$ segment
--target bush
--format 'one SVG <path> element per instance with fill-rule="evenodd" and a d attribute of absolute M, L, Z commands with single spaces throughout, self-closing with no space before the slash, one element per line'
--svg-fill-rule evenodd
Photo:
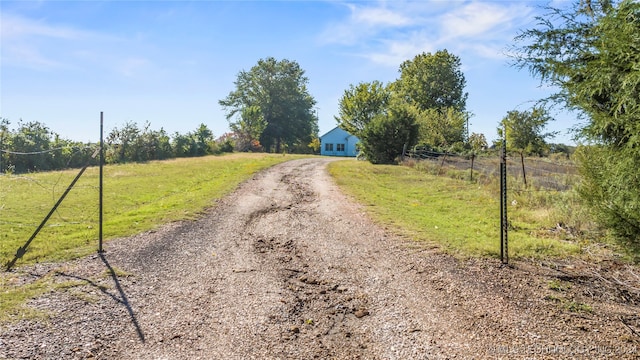
<path fill-rule="evenodd" d="M 389 164 L 396 163 L 397 159 L 402 153 L 404 146 L 410 147 L 414 145 L 417 139 L 418 131 L 418 126 L 416 123 L 416 109 L 411 105 L 400 103 L 395 103 L 390 106 L 388 113 L 376 116 L 371 122 L 367 124 L 363 130 L 361 139 L 362 153 L 371 163 L 378 164 Z"/>
<path fill-rule="evenodd" d="M 226 140 L 225 140 L 219 144 L 219 150 L 223 153 L 232 153 L 234 150 L 234 144 L 232 140 L 227 138 Z"/>

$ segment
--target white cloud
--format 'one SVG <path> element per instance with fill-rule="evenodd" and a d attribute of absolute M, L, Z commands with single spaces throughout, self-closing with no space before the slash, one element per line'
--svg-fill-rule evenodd
<path fill-rule="evenodd" d="M 383 49 L 365 54 L 364 57 L 367 58 L 373 62 L 384 66 L 397 67 L 403 62 L 412 58 L 416 55 L 423 52 L 435 52 L 437 49 L 437 43 L 429 38 L 427 34 L 416 32 L 406 39 L 385 41 Z"/>
<path fill-rule="evenodd" d="M 88 71 L 93 68 L 127 77 L 131 77 L 150 66 L 151 62 L 143 56 L 135 55 L 139 52 L 140 44 L 146 42 L 139 34 L 129 39 L 122 39 L 109 34 L 84 30 L 80 28 L 63 25 L 49 23 L 43 20 L 25 18 L 7 13 L 2 13 L 0 32 L 2 47 L 2 61 L 4 66 L 12 66 L 35 69 L 41 71 L 60 69 L 79 71 Z"/>
<path fill-rule="evenodd" d="M 322 44 L 333 43 L 348 45 L 356 44 L 362 39 L 367 39 L 375 36 L 386 29 L 402 28 L 412 24 L 413 19 L 397 9 L 392 9 L 382 4 L 374 3 L 374 6 L 369 6 L 367 2 L 362 5 L 360 3 L 356 5 L 352 4 L 345 4 L 345 7 L 349 9 L 349 17 L 341 22 L 329 24 L 319 37 Z"/>
<path fill-rule="evenodd" d="M 17 16 L 7 13 L 2 13 L 0 21 L 0 37 L 2 45 L 2 60 L 4 64 L 43 70 L 54 68 L 69 67 L 65 60 L 68 56 L 63 49 L 65 44 L 88 41 L 95 37 L 93 34 L 63 25 L 52 25 L 42 21 Z"/>
<path fill-rule="evenodd" d="M 3 63 L 39 69 L 48 68 L 58 68 L 63 66 L 63 64 L 45 56 L 36 48 L 27 44 L 15 44 L 11 45 L 3 44 L 3 48 L 1 60 Z"/>
<path fill-rule="evenodd" d="M 489 59 L 500 60 L 504 60 L 508 59 L 507 53 L 505 51 L 503 47 L 490 44 L 484 44 L 478 43 L 476 44 L 471 44 L 468 48 L 476 54 L 483 58 Z"/>
<path fill-rule="evenodd" d="M 511 27 L 512 22 L 517 19 L 521 19 L 527 16 L 531 10 L 521 4 L 508 5 L 503 5 L 495 3 L 487 3 L 473 2 L 442 16 L 441 21 L 442 31 L 445 36 L 453 38 L 464 37 L 482 37 L 495 30 L 503 30 Z"/>
<path fill-rule="evenodd" d="M 387 8 L 357 8 L 353 5 L 349 7 L 352 9 L 352 19 L 353 23 L 362 25 L 373 26 L 380 26 L 399 27 L 408 25 L 412 23 L 412 19 L 405 15 Z"/>
<path fill-rule="evenodd" d="M 39 36 L 64 39 L 76 39 L 88 36 L 88 33 L 64 26 L 56 26 L 47 24 L 43 22 L 12 15 L 10 14 L 3 14 L 1 17 L 0 32 L 3 42 L 27 36 Z"/>
<path fill-rule="evenodd" d="M 327 44 L 334 44 L 356 48 L 360 55 L 375 63 L 387 66 L 397 66 L 402 62 L 422 52 L 431 52 L 444 48 L 464 51 L 483 58 L 492 59 L 505 59 L 503 48 L 515 35 L 515 26 L 530 20 L 533 10 L 529 5 L 520 2 L 442 1 L 433 0 L 420 2 L 406 1 L 384 1 L 348 4 L 349 14 L 341 22 L 330 24 L 322 34 L 322 43 Z"/>

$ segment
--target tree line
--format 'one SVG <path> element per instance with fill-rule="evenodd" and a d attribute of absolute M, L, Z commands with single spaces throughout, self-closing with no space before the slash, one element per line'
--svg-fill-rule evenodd
<path fill-rule="evenodd" d="M 26 122 L 19 121 L 15 129 L 10 128 L 11 122 L 7 119 L 0 119 L 0 173 L 20 173 L 77 168 L 87 165 L 99 165 L 99 158 L 92 156 L 100 144 L 73 141 L 62 137 L 48 128 L 45 124 L 36 121 Z M 215 140 L 213 132 L 203 123 L 194 131 L 183 134 L 176 132 L 169 135 L 164 129 L 153 130 L 148 121 L 141 127 L 133 122 L 127 122 L 123 126 L 112 129 L 105 138 L 105 163 L 110 164 L 168 159 L 172 158 L 201 156 L 233 151 L 233 142 L 228 135 Z"/>
<path fill-rule="evenodd" d="M 345 90 L 339 104 L 339 116 L 334 117 L 340 127 L 361 138 L 361 152 L 371 163 L 396 163 L 404 151 L 416 147 L 444 153 L 476 154 L 498 144 L 488 144 L 485 135 L 480 133 L 469 133 L 469 121 L 472 115 L 466 108 L 467 94 L 464 90 L 466 82 L 459 57 L 445 49 L 432 53 L 422 53 L 402 63 L 399 68 L 400 78 L 387 84 L 378 81 L 362 82 Z M 546 140 L 555 136 L 555 132 L 545 132 L 545 128 L 552 118 L 544 107 L 537 106 L 531 109 L 509 111 L 499 123 L 497 131 L 500 138 L 507 138 L 508 150 L 521 156 L 530 155 L 542 156 L 559 151 L 568 155 L 568 148 L 554 145 Z"/>
<path fill-rule="evenodd" d="M 365 82 L 350 86 L 344 93 L 339 102 L 339 115 L 334 118 L 340 127 L 361 139 L 361 152 L 371 163 L 394 163 L 403 150 L 418 144 L 427 145 L 436 149 L 450 151 L 461 151 L 469 146 L 468 121 L 471 115 L 466 109 L 466 102 L 468 95 L 464 90 L 466 82 L 459 58 L 445 49 L 433 53 L 422 53 L 400 64 L 400 78 L 386 85 L 379 81 Z M 478 146 L 487 147 L 483 135 L 473 134 Z"/>

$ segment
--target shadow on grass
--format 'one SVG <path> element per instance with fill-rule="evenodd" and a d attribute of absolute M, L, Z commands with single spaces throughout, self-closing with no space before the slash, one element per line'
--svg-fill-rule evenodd
<path fill-rule="evenodd" d="M 114 294 L 108 291 L 105 287 L 100 285 L 89 279 L 83 278 L 79 276 L 58 272 L 59 275 L 72 278 L 86 282 L 114 300 L 125 307 L 133 325 L 134 325 L 137 335 L 141 342 L 145 344 L 145 337 L 131 305 L 115 271 L 108 261 L 103 252 L 98 254 L 98 255 L 107 268 L 108 273 L 112 279 L 117 290 L 118 294 Z"/>
<path fill-rule="evenodd" d="M 61 196 L 38 226 L 31 236 L 26 242 L 23 246 L 19 247 L 14 257 L 11 261 L 6 264 L 6 271 L 10 271 L 14 266 L 18 259 L 22 258 L 26 252 L 28 247 L 38 234 L 62 202 L 85 171 L 89 165 L 88 162 L 80 171 L 73 180 Z"/>

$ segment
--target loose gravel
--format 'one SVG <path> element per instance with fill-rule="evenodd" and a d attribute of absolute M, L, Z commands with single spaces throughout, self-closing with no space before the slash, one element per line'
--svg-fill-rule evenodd
<path fill-rule="evenodd" d="M 153 231 L 107 243 L 105 253 L 70 262 L 19 267 L 8 275 L 20 284 L 48 277 L 52 281 L 70 285 L 29 301 L 28 307 L 48 315 L 0 324 L 0 359 L 475 359 L 640 358 L 640 281 L 638 268 L 614 263 L 591 264 L 574 261 L 539 263 L 523 260 L 506 267 L 493 259 L 460 259 L 442 253 L 434 247 L 394 236 L 370 221 L 361 208 L 338 190 L 325 170 L 327 163 L 336 159 L 291 160 L 260 173 L 216 204 L 198 220 L 172 223 Z"/>

